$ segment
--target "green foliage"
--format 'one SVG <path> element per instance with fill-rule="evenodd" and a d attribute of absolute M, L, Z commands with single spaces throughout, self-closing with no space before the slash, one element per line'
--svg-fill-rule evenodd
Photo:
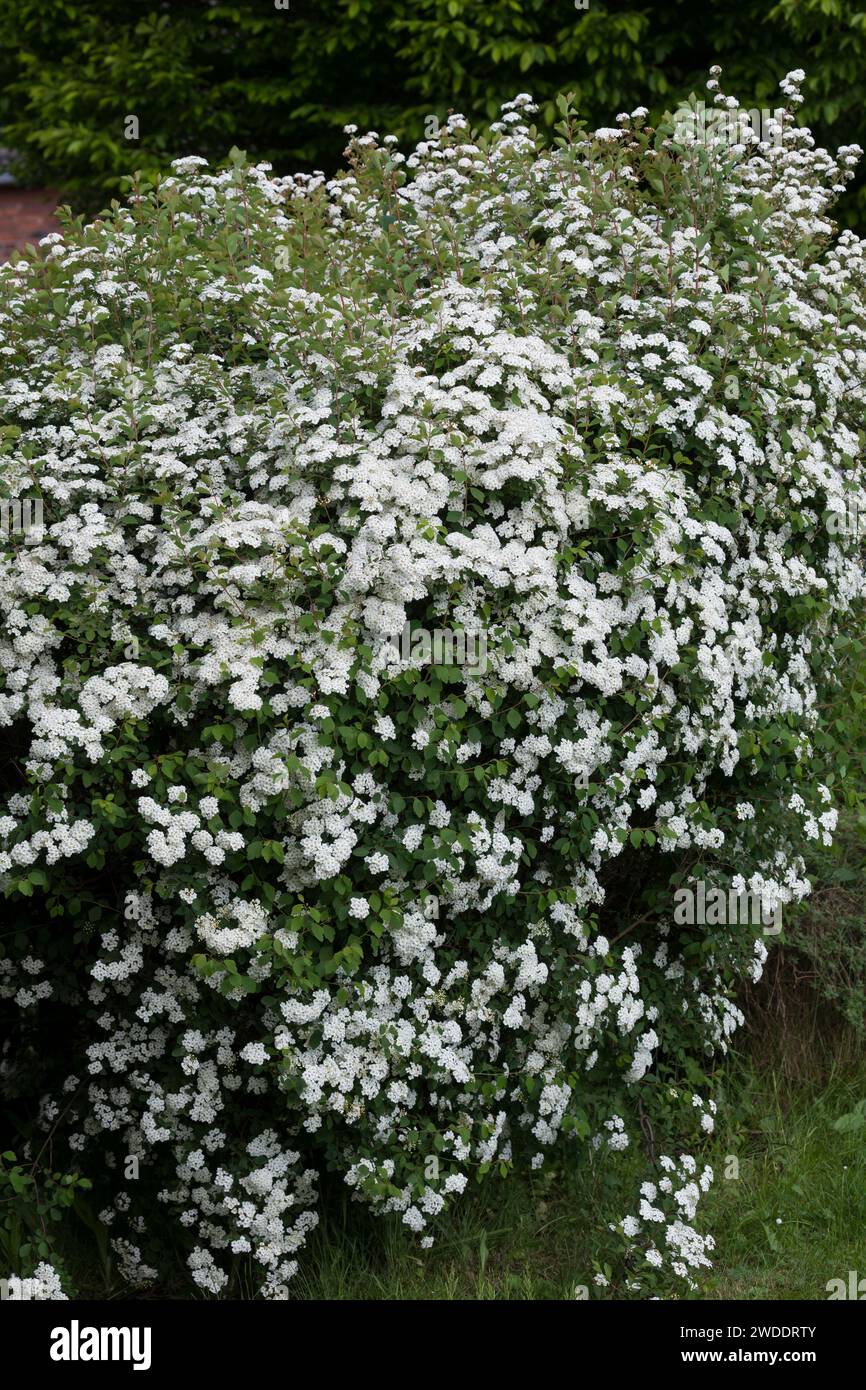
<path fill-rule="evenodd" d="M 706 1204 L 717 1233 L 716 1268 L 701 1293 L 710 1299 L 827 1299 L 831 1279 L 847 1280 L 849 1269 L 862 1269 L 862 1235 L 866 1213 L 863 1130 L 852 1117 L 861 1113 L 864 1082 L 862 1063 L 849 1074 L 831 1073 L 815 1084 L 802 1084 L 793 1091 L 778 1079 L 785 1060 L 780 1053 L 759 1079 L 748 1066 L 730 1074 L 728 1123 L 716 1133 L 710 1159 L 719 1178 Z M 738 1157 L 738 1175 L 733 1174 L 728 1155 Z"/>
<path fill-rule="evenodd" d="M 65 1215 L 80 1199 L 80 1193 L 90 1188 L 91 1183 L 76 1172 L 61 1173 L 42 1166 L 38 1158 L 34 1162 L 19 1161 L 15 1151 L 5 1151 L 0 1156 L 0 1256 L 3 1278 L 10 1271 L 28 1271 L 38 1260 L 54 1260 L 58 1227 Z"/>
<path fill-rule="evenodd" d="M 781 994 L 789 996 L 795 980 L 814 989 L 816 1006 L 828 1005 L 859 1040 L 866 1036 L 866 917 L 863 886 L 866 881 L 866 648 L 861 623 L 854 621 L 839 635 L 835 645 L 838 657 L 835 688 L 825 692 L 824 717 L 815 739 L 830 768 L 826 778 L 841 809 L 839 832 L 830 851 L 820 848 L 807 855 L 807 870 L 814 887 L 806 908 L 794 915 L 785 932 L 784 961 L 780 962 L 779 975 Z M 790 997 L 778 1002 L 791 1007 Z"/>
<path fill-rule="evenodd" d="M 832 1075 L 791 1093 L 772 1079 L 783 1063 L 778 1055 L 769 1070 L 758 1075 L 743 1059 L 730 1060 L 715 1079 L 727 1095 L 727 1123 L 706 1140 L 699 1157 L 712 1165 L 717 1179 L 706 1200 L 716 1234 L 715 1267 L 696 1296 L 703 1300 L 827 1299 L 827 1281 L 862 1266 L 862 1232 L 866 1216 L 863 1089 L 866 1077 L 861 1066 L 848 1076 Z M 580 1166 L 569 1156 L 537 1173 L 515 1175 L 509 1182 L 473 1191 L 463 1206 L 448 1215 L 441 1237 L 431 1251 L 420 1252 L 407 1240 L 397 1218 L 374 1220 L 345 1203 L 331 1202 L 292 1294 L 300 1299 L 339 1300 L 645 1300 L 649 1287 L 629 1288 L 630 1268 L 611 1256 L 602 1267 L 608 1286 L 594 1284 L 595 1214 L 619 1215 L 641 1173 L 637 1155 L 625 1155 L 616 1173 L 608 1165 Z M 670 1278 L 652 1290 L 662 1297 L 683 1297 Z"/>
<path fill-rule="evenodd" d="M 4 485 L 14 498 L 38 483 L 50 525 L 26 552 L 9 536 L 2 589 L 10 631 L 8 802 L 1 884 L 19 916 L 3 987 L 25 1018 L 75 1007 L 70 1043 L 90 1074 L 65 1123 L 114 1155 L 102 1181 L 146 1248 L 112 1237 L 132 1283 L 157 1279 L 171 1206 L 183 1238 L 247 1254 L 248 1209 L 223 1179 L 261 1198 L 263 1296 L 285 1297 L 318 1173 L 342 1172 L 348 1186 L 419 1232 L 464 1187 L 536 1159 L 561 1136 L 615 1155 L 647 1133 L 678 1154 L 685 1118 L 711 1132 L 709 1058 L 738 1022 L 729 989 L 756 962 L 755 930 L 670 931 L 671 888 L 690 881 L 760 880 L 786 906 L 807 890 L 797 845 L 830 839 L 835 748 L 813 742 L 825 689 L 839 676 L 838 640 L 862 586 L 862 542 L 822 524 L 862 490 L 864 248 L 815 216 L 855 163 L 810 155 L 808 131 L 793 131 L 772 163 L 678 141 L 635 116 L 619 139 L 583 140 L 567 97 L 553 154 L 543 152 L 517 98 L 502 125 L 473 142 L 455 119 L 427 153 L 406 161 L 388 145 L 357 141 L 341 180 L 272 180 L 237 154 L 219 177 L 180 160 L 172 180 L 135 183 L 130 205 L 5 267 L 0 314 L 8 372 L 0 392 Z M 410 617 L 433 630 L 461 601 L 454 620 L 486 632 L 490 667 L 455 682 L 449 663 L 396 661 L 384 648 Z M 235 1274 L 195 1243 L 186 1261 L 197 1286 L 218 1294 Z M 143 1158 L 141 1187 L 123 1187 L 123 1156 Z M 375 589 L 367 569 L 372 537 L 383 549 Z M 443 900 L 435 927 L 422 909 L 432 891 Z M 625 1260 L 640 1260 L 630 1214 Z M 605 655 L 587 663 L 589 633 Z"/>
<path fill-rule="evenodd" d="M 284 171 L 296 167 L 334 169 L 340 160 L 346 123 L 415 141 L 456 107 L 474 121 L 490 117 L 519 90 L 529 89 L 541 106 L 541 123 L 554 124 L 556 92 L 571 88 L 581 115 L 597 124 L 641 102 L 657 119 L 677 92 L 703 92 L 707 66 L 716 60 L 724 66 L 726 89 L 738 91 L 743 106 L 774 107 L 783 73 L 801 65 L 809 76 L 802 120 L 831 145 L 864 139 L 863 76 L 866 59 L 866 17 L 840 0 L 782 0 L 772 8 L 753 0 L 638 4 L 593 0 L 587 10 L 577 10 L 572 0 L 315 0 L 289 0 L 285 10 L 269 0 L 237 0 L 233 3 L 175 0 L 168 7 L 141 0 L 57 3 L 53 0 L 6 0 L 0 13 L 0 143 L 17 150 L 24 177 L 61 186 L 82 206 L 96 206 L 133 167 L 150 174 L 176 156 L 193 152 L 219 161 L 233 143 Z M 863 223 L 863 190 L 848 195 L 847 217 Z M 139 140 L 124 138 L 126 115 L 139 117 Z"/>

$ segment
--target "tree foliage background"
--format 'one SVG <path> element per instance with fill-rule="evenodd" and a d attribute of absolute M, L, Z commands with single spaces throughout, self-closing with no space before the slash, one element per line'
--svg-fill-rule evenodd
<path fill-rule="evenodd" d="M 683 88 L 701 93 L 711 62 L 723 64 L 726 84 L 748 106 L 775 106 L 779 77 L 795 66 L 807 69 L 806 101 L 801 117 L 824 143 L 865 143 L 866 13 L 850 0 L 723 0 L 591 1 L 584 11 L 571 0 L 172 0 L 5 0 L 0 10 L 0 143 L 16 152 L 15 172 L 29 181 L 57 185 L 80 209 L 99 207 L 133 168 L 151 173 L 181 154 L 198 153 L 219 161 L 234 144 L 286 171 L 300 167 L 332 170 L 340 163 L 346 122 L 411 140 L 421 138 L 427 118 L 458 109 L 475 121 L 490 117 L 518 91 L 529 90 L 542 105 L 541 120 L 553 125 L 555 94 L 569 89 L 589 123 L 606 124 L 620 111 L 644 103 L 656 117 Z M 843 205 L 843 219 L 862 226 L 866 219 L 866 194 L 861 179 Z M 139 141 L 123 136 L 128 114 L 139 117 Z"/>

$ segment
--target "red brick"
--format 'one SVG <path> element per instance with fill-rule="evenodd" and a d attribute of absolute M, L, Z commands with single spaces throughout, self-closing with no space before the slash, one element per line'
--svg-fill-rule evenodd
<path fill-rule="evenodd" d="M 0 261 L 7 260 L 14 249 L 22 249 L 26 243 L 36 244 L 40 238 L 59 229 L 53 214 L 57 204 L 57 196 L 52 190 L 24 190 L 13 187 L 0 187 Z"/>

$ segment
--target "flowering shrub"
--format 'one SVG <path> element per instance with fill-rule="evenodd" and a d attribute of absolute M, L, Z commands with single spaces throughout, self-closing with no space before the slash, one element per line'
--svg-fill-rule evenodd
<path fill-rule="evenodd" d="M 812 739 L 840 628 L 864 592 L 859 537 L 830 531 L 823 518 L 864 493 L 859 443 L 866 389 L 864 245 L 850 232 L 833 239 L 827 208 L 854 171 L 856 148 L 830 157 L 793 120 L 801 74 L 790 75 L 777 139 L 733 145 L 648 129 L 642 109 L 586 136 L 565 98 L 556 147 L 540 149 L 525 95 L 480 139 L 457 117 L 407 159 L 373 135 L 351 140 L 346 174 L 278 179 L 240 157 L 216 175 L 185 158 L 159 188 L 135 185 L 129 204 L 2 270 L 0 432 L 6 498 L 41 498 L 42 527 L 3 535 L 0 717 L 7 737 L 0 871 L 17 930 L 4 938 L 0 980 L 21 1021 L 2 1071 L 6 1089 L 45 1088 L 40 1119 L 109 1193 L 104 1213 L 120 1268 L 135 1285 L 158 1277 L 160 1245 L 182 1239 L 193 1281 L 214 1294 L 226 1287 L 236 1256 L 253 1257 L 265 1296 L 283 1297 L 315 1215 L 318 1176 L 334 1169 L 358 1196 L 432 1240 L 436 1215 L 479 1174 L 542 1160 L 563 1136 L 612 1162 L 652 1113 L 674 1138 L 714 1125 L 701 1067 L 739 1023 L 732 988 L 767 955 L 758 925 L 675 922 L 674 890 L 698 882 L 758 895 L 768 913 L 807 894 L 802 843 L 829 843 L 836 816 Z M 665 1160 L 620 1229 L 635 1268 L 690 1277 L 711 1248 L 691 1224 L 708 1175 L 683 1153 Z M 400 635 L 408 628 L 484 635 L 484 663 L 446 666 Z"/>
<path fill-rule="evenodd" d="M 5 1280 L 0 1280 L 0 1285 L 4 1301 L 68 1301 L 68 1297 L 63 1291 L 60 1275 L 49 1263 L 41 1262 L 36 1267 L 32 1278 L 22 1280 L 14 1274 Z"/>

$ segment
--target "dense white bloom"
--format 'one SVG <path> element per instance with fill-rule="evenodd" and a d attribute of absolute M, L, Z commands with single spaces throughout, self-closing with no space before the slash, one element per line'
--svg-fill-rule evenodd
<path fill-rule="evenodd" d="M 546 151 L 531 132 L 533 104 L 525 93 L 507 104 L 483 150 L 459 115 L 406 158 L 350 126 L 352 167 L 335 179 L 179 159 L 159 192 L 50 247 L 51 298 L 39 259 L 0 268 L 0 392 L 4 491 L 15 497 L 38 485 L 46 523 L 26 544 L 0 537 L 0 719 L 17 749 L 0 806 L 0 885 L 27 926 L 0 962 L 0 993 L 32 1018 L 53 993 L 75 1007 L 68 1082 L 40 1111 L 54 1141 L 118 1179 L 106 1216 L 119 1269 L 134 1286 L 153 1282 L 163 1251 L 182 1239 L 191 1282 L 214 1298 L 224 1292 L 233 1255 L 250 1256 L 264 1297 L 283 1300 L 315 1218 L 317 1172 L 338 1163 L 351 1190 L 429 1241 L 439 1213 L 476 1174 L 523 1157 L 536 1168 L 565 1133 L 609 1163 L 639 1137 L 637 1093 L 678 1055 L 723 1050 L 742 1016 L 732 997 L 738 979 L 759 977 L 768 950 L 757 929 L 701 922 L 706 951 L 685 953 L 672 895 L 700 860 L 708 878 L 777 910 L 808 894 L 801 845 L 831 842 L 837 816 L 815 736 L 824 684 L 835 677 L 837 628 L 864 598 L 862 540 L 825 522 L 865 498 L 860 439 L 866 396 L 866 249 L 850 231 L 834 237 L 827 209 L 854 170 L 856 149 L 830 156 L 784 111 L 779 138 L 712 162 L 664 128 L 657 139 L 675 150 L 660 202 L 645 109 Z M 662 1161 L 618 1233 L 650 1263 L 691 1281 L 713 1248 L 692 1224 L 709 1176 L 688 1155 Z M 665 1103 L 684 1101 L 698 1135 L 712 1130 L 715 1109 L 674 1077 Z M 127 1155 L 149 1165 L 151 1208 L 120 1178 Z M 60 933 L 43 907 L 48 892 L 79 924 Z M 800 73 L 782 85 L 796 107 Z"/>

